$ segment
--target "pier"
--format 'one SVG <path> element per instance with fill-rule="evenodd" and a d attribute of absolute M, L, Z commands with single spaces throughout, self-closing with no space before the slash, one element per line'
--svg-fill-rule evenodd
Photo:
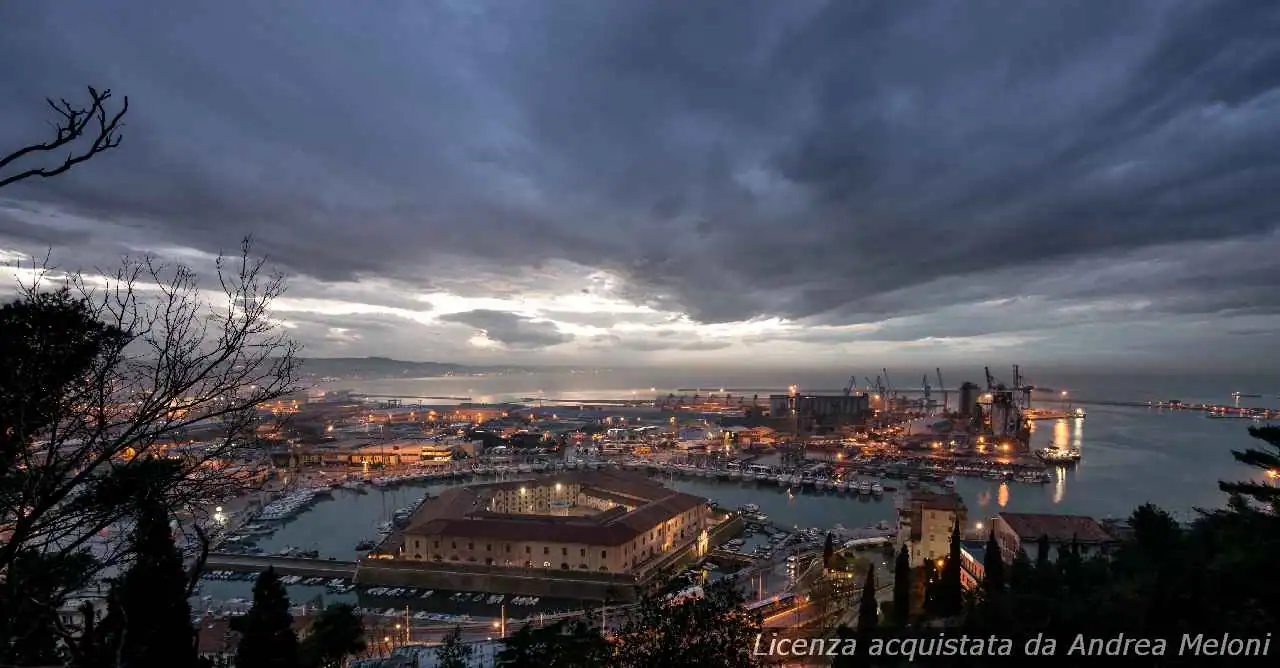
<path fill-rule="evenodd" d="M 1123 407 L 1154 408 L 1163 410 L 1180 411 L 1191 411 L 1209 413 L 1220 413 L 1228 415 L 1239 415 L 1263 419 L 1273 419 L 1280 418 L 1280 410 L 1263 408 L 1245 408 L 1233 405 L 1194 403 L 1185 403 L 1175 400 L 1156 402 L 1093 400 L 1083 400 L 1043 399 L 1039 403 L 1048 404 Z"/>
<path fill-rule="evenodd" d="M 400 394 L 396 395 L 378 394 L 353 394 L 352 396 L 359 399 L 375 399 L 398 400 L 408 399 L 417 400 L 439 400 L 469 402 L 473 400 L 472 397 L 444 396 L 424 396 L 406 395 Z"/>
<path fill-rule="evenodd" d="M 209 553 L 205 566 L 206 571 L 220 571 L 261 572 L 270 567 L 281 575 L 297 575 L 303 577 L 317 577 L 338 578 L 353 580 L 357 576 L 358 567 L 355 562 L 323 559 L 312 559 L 278 556 L 260 556 L 224 553 Z"/>

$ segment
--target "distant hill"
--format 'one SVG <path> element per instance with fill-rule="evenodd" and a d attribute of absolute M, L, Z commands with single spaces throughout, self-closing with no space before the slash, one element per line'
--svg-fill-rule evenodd
<path fill-rule="evenodd" d="M 507 373 L 526 373 L 539 370 L 539 367 L 510 367 L 472 366 L 452 363 L 403 361 L 380 357 L 359 358 L 303 358 L 301 372 L 307 377 L 333 377 L 345 379 L 354 379 L 436 377 L 451 375 L 465 375 Z"/>

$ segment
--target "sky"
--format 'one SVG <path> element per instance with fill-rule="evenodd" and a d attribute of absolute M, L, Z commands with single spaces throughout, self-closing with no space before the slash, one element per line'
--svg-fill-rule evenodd
<path fill-rule="evenodd" d="M 379 356 L 449 362 L 838 368 L 1009 362 L 1097 368 L 1274 369 L 1280 293 L 1280 4 L 1242 1 L 1011 2 L 661 1 L 348 0 L 175 2 L 0 2 L 0 153 L 49 136 L 47 97 L 76 99 L 88 84 L 130 97 L 122 145 L 60 176 L 0 189 L 0 259 L 50 256 L 63 269 L 102 267 L 143 252 L 209 273 L 213 257 L 248 236 L 290 282 L 272 314 L 314 356 Z"/>

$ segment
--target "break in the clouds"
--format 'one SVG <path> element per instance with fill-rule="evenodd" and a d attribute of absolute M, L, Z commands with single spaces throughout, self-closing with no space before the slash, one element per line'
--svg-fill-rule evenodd
<path fill-rule="evenodd" d="M 123 146 L 58 178 L 5 189 L 0 207 L 0 246 L 8 255 L 53 253 L 62 266 L 101 266 L 122 253 L 151 252 L 198 264 L 249 232 L 292 282 L 276 313 L 314 353 L 476 361 L 750 362 L 800 365 L 988 356 L 1025 361 L 1255 364 L 1280 320 L 1277 219 L 1280 203 L 1280 5 L 1250 1 L 1004 2 L 456 2 L 157 3 L 68 1 L 1 5 L 0 148 L 43 138 L 46 96 L 73 96 L 87 83 L 131 96 Z"/>

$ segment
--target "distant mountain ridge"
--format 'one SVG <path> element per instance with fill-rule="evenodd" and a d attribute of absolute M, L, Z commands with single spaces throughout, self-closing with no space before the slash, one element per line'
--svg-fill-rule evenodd
<path fill-rule="evenodd" d="M 426 362 L 404 361 L 381 357 L 372 357 L 352 358 L 302 358 L 301 372 L 304 376 L 319 377 L 361 378 L 434 377 L 450 375 L 464 375 L 504 373 L 521 373 L 539 370 L 544 367 L 477 366 L 430 361 Z"/>

